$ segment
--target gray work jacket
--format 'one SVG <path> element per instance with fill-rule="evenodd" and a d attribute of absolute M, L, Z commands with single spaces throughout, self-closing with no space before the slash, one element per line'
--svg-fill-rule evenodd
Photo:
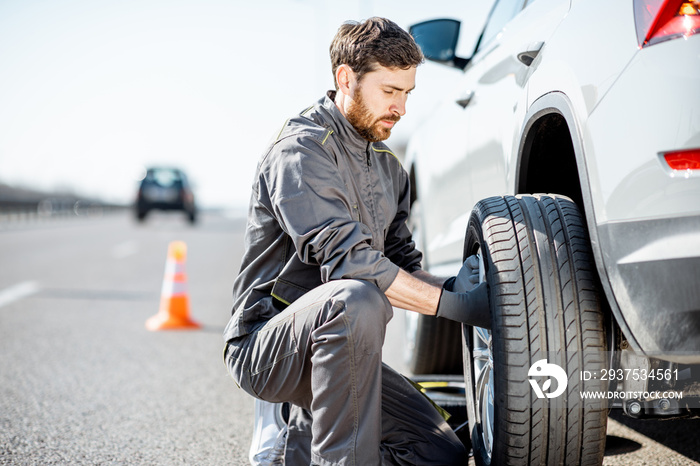
<path fill-rule="evenodd" d="M 300 115 L 287 121 L 260 161 L 253 186 L 245 237 L 245 251 L 240 272 L 234 283 L 234 303 L 231 318 L 223 334 L 226 341 L 250 333 L 308 291 L 328 281 L 340 279 L 357 279 L 369 281 L 384 291 L 390 286 L 401 268 L 411 273 L 420 268 L 421 253 L 417 251 L 406 223 L 409 211 L 410 189 L 408 176 L 396 157 L 383 143 L 367 143 L 337 109 L 332 91 Z"/>

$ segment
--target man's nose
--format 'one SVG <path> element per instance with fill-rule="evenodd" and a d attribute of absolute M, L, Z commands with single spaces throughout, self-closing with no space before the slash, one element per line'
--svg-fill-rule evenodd
<path fill-rule="evenodd" d="M 400 96 L 394 100 L 390 109 L 391 113 L 401 116 L 405 115 L 406 111 L 406 106 L 407 96 Z"/>

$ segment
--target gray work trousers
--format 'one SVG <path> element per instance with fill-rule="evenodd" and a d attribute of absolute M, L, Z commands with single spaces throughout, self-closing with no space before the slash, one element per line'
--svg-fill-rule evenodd
<path fill-rule="evenodd" d="M 225 354 L 226 363 L 231 374 L 241 388 L 254 397 L 271 402 L 289 401 L 292 405 L 284 464 L 291 466 L 313 463 L 321 465 L 450 465 L 467 464 L 467 453 L 456 435 L 426 398 L 398 373 L 382 363 L 382 348 L 387 324 L 393 315 L 393 309 L 385 295 L 374 284 L 356 280 L 340 280 L 327 283 L 304 295 L 254 333 L 230 341 Z"/>

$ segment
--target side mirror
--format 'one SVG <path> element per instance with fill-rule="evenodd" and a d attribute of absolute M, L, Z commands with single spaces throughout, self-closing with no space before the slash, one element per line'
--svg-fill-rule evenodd
<path fill-rule="evenodd" d="M 456 56 L 456 48 L 461 25 L 460 21 L 449 19 L 437 19 L 419 23 L 410 27 L 409 31 L 412 36 L 421 49 L 426 59 L 457 68 L 464 69 L 470 60 Z"/>

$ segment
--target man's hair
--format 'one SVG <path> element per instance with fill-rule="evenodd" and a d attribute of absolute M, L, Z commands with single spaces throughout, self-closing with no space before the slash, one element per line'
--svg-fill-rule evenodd
<path fill-rule="evenodd" d="M 348 21 L 340 26 L 330 46 L 330 55 L 336 91 L 339 85 L 335 80 L 335 75 L 338 67 L 344 64 L 348 65 L 356 74 L 359 80 L 367 73 L 376 69 L 376 65 L 391 68 L 407 69 L 417 66 L 423 62 L 424 58 L 420 49 L 410 34 L 393 22 L 385 18 L 373 17 L 361 23 L 354 21 Z"/>

